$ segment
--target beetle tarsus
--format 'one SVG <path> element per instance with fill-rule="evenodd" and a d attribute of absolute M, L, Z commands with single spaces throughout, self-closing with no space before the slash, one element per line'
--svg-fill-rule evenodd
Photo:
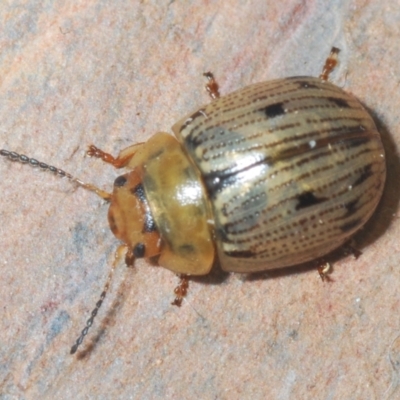
<path fill-rule="evenodd" d="M 219 88 L 219 86 L 211 72 L 207 72 L 203 74 L 208 80 L 208 82 L 205 87 L 207 91 L 212 99 L 216 99 L 220 97 Z"/>
<path fill-rule="evenodd" d="M 184 297 L 185 297 L 187 293 L 189 278 L 188 280 L 188 275 L 181 274 L 180 277 L 180 281 L 178 285 L 174 290 L 174 292 L 176 296 L 174 300 L 171 304 L 180 307 L 182 303 Z"/>
<path fill-rule="evenodd" d="M 330 74 L 334 69 L 336 66 L 338 62 L 338 54 L 341 50 L 335 47 L 332 47 L 329 55 L 325 62 L 322 72 L 319 76 L 321 80 L 326 81 L 328 80 Z"/>
<path fill-rule="evenodd" d="M 354 243 L 348 243 L 343 246 L 343 247 L 346 254 L 352 254 L 356 260 L 357 259 L 362 255 L 362 252 L 356 248 L 353 244 Z M 353 242 L 352 240 L 351 242 Z"/>
<path fill-rule="evenodd" d="M 114 165 L 114 164 L 116 161 L 116 159 L 109 153 L 107 153 L 105 152 L 93 145 L 90 145 L 88 151 L 87 149 L 87 154 L 89 157 L 93 157 L 102 159 L 105 162 Z"/>
<path fill-rule="evenodd" d="M 122 168 L 128 166 L 128 165 L 132 158 L 135 154 L 138 148 L 143 143 L 138 143 L 131 146 L 123 151 L 124 155 L 120 154 L 116 157 L 115 157 L 109 153 L 105 152 L 94 145 L 90 145 L 86 153 L 89 157 L 100 158 L 102 161 L 112 165 L 117 169 Z"/>

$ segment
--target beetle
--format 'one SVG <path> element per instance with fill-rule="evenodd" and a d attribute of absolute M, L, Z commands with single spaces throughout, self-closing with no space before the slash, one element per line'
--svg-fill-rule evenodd
<path fill-rule="evenodd" d="M 0 156 L 49 170 L 95 192 L 110 203 L 108 219 L 111 230 L 122 243 L 100 298 L 84 329 L 71 350 L 75 352 L 87 333 L 107 292 L 115 264 L 125 254 L 126 265 L 133 265 L 136 259 L 158 257 L 158 264 L 181 276 L 173 304 L 180 305 L 187 291 L 189 276 L 208 274 L 216 258 L 224 271 L 247 273 L 287 267 L 320 258 L 345 243 L 372 215 L 381 197 L 386 175 L 385 154 L 380 135 L 371 116 L 356 98 L 327 80 L 337 61 L 338 49 L 333 47 L 319 77 L 293 77 L 254 84 L 222 97 L 212 74 L 206 73 L 208 91 L 213 101 L 186 116 L 172 127 L 175 137 L 167 133 L 157 133 L 146 142 L 135 144 L 123 150 L 116 158 L 91 144 L 87 154 L 119 168 L 128 168 L 128 172 L 115 179 L 112 193 L 108 193 L 61 170 L 14 152 L 0 149 Z"/>

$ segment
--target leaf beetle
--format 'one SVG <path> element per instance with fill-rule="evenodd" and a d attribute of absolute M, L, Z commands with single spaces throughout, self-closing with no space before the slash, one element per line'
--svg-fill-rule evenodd
<path fill-rule="evenodd" d="M 382 195 L 386 173 L 385 155 L 380 135 L 371 116 L 356 98 L 326 80 L 337 63 L 338 48 L 333 48 L 319 77 L 292 77 L 253 84 L 220 98 L 218 86 L 211 73 L 206 73 L 208 91 L 214 101 L 186 116 L 172 127 L 175 137 L 167 133 L 157 133 L 146 142 L 135 144 L 123 150 L 116 158 L 92 145 L 86 154 L 99 158 L 117 168 L 127 168 L 128 172 L 115 178 L 112 194 L 84 182 L 57 168 L 8 150 L 0 150 L 0 154 L 11 160 L 29 164 L 68 178 L 77 184 L 96 193 L 110 203 L 108 218 L 111 230 L 122 243 L 100 298 L 84 329 L 71 350 L 74 354 L 90 328 L 108 289 L 114 267 L 123 255 L 127 265 L 133 265 L 136 258 L 158 257 L 158 264 L 181 276 L 174 303 L 179 306 L 187 292 L 189 276 L 208 274 L 216 258 L 224 271 L 247 273 L 292 266 L 319 258 L 339 247 L 364 225 L 374 211 Z"/>

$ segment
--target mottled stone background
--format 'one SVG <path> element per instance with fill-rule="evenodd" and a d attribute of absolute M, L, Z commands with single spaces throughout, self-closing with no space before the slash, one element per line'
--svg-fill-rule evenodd
<path fill-rule="evenodd" d="M 69 350 L 101 292 L 118 243 L 109 230 L 106 218 L 107 206 L 96 196 L 45 173 L 0 159 L 0 399 L 393 399 L 399 399 L 400 337 L 400 224 L 398 212 L 400 166 L 397 151 L 400 140 L 400 7 L 398 1 L 238 0 L 157 1 L 95 0 L 46 1 L 23 0 L 0 3 L 0 148 L 13 149 L 60 167 L 87 181 L 109 189 L 118 172 L 96 160 L 85 158 L 86 145 L 93 143 L 113 153 L 137 141 L 143 141 L 159 130 L 168 131 L 173 122 L 207 101 L 202 73 L 211 69 L 219 80 L 222 94 L 258 81 L 291 75 L 318 75 L 332 44 L 340 48 L 340 64 L 331 80 L 355 94 L 374 113 L 387 149 L 388 181 L 382 204 L 357 241 L 364 254 L 358 259 L 341 256 L 334 266 L 333 281 L 322 283 L 314 269 L 300 268 L 250 277 L 217 273 L 191 283 L 190 292 L 181 309 L 170 306 L 177 278 L 170 272 L 139 261 L 135 269 L 118 268 L 110 292 L 96 322 L 78 356 L 69 356 Z"/>

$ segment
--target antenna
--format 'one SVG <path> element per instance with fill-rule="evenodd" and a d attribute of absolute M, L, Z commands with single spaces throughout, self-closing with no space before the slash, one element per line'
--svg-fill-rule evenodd
<path fill-rule="evenodd" d="M 4 149 L 0 149 L 0 155 L 6 157 L 11 161 L 29 165 L 34 168 L 39 168 L 44 171 L 48 171 L 53 173 L 62 178 L 65 177 L 80 186 L 95 193 L 104 200 L 109 201 L 111 200 L 111 194 L 99 188 L 94 185 L 84 182 L 61 169 L 55 167 L 39 161 L 35 159 L 22 154 L 17 153 L 13 151 L 9 151 Z"/>
<path fill-rule="evenodd" d="M 91 184 L 84 182 L 61 169 L 58 168 L 16 152 L 3 149 L 0 149 L 0 155 L 9 159 L 10 161 L 28 165 L 34 168 L 39 168 L 44 171 L 49 171 L 62 178 L 66 177 L 74 183 L 84 188 L 93 192 L 106 201 L 110 201 L 112 196 L 111 194 Z M 134 257 L 127 252 L 128 248 L 126 245 L 120 245 L 115 254 L 115 258 L 102 291 L 100 297 L 91 313 L 90 317 L 87 321 L 85 326 L 80 335 L 73 346 L 71 347 L 70 354 L 74 354 L 83 341 L 93 323 L 94 320 L 102 304 L 109 289 L 115 268 L 124 253 L 127 256 Z M 133 264 L 133 259 L 129 261 Z"/>
<path fill-rule="evenodd" d="M 90 318 L 88 319 L 84 328 L 81 332 L 74 345 L 71 347 L 70 354 L 75 354 L 78 348 L 82 343 L 89 330 L 92 325 L 95 318 L 102 304 L 109 289 L 110 285 L 116 266 L 124 255 L 127 257 L 130 253 L 127 245 L 121 244 L 117 249 L 115 253 L 115 257 L 108 275 L 107 280 L 103 288 L 103 290 L 98 301 L 97 302 L 95 308 L 92 310 Z"/>

